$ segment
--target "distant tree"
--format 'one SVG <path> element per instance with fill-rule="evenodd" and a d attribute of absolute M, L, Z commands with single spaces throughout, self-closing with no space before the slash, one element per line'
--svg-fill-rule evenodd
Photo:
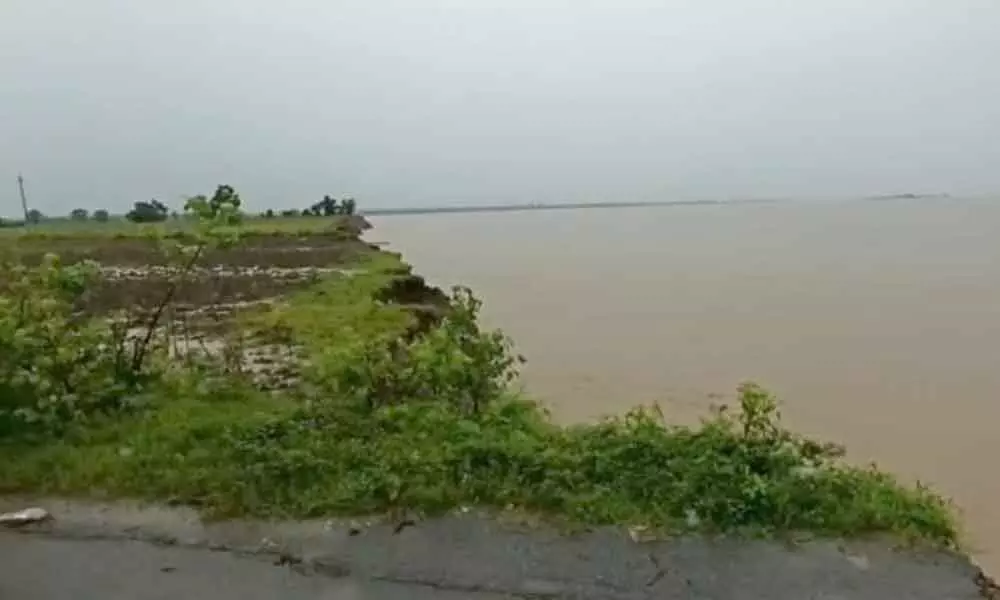
<path fill-rule="evenodd" d="M 153 199 L 149 202 L 135 202 L 133 209 L 126 214 L 126 218 L 131 221 L 137 223 L 161 222 L 167 219 L 169 211 L 167 207 L 156 199 Z"/>
<path fill-rule="evenodd" d="M 274 218 L 275 214 L 274 210 L 269 208 L 263 213 L 263 217 L 266 218 Z"/>
<path fill-rule="evenodd" d="M 241 206 L 241 200 L 239 194 L 230 185 L 219 185 L 212 197 L 209 201 L 209 205 L 213 211 L 218 211 L 223 204 L 228 204 L 233 206 L 238 210 Z"/>
<path fill-rule="evenodd" d="M 242 219 L 241 202 L 240 195 L 229 185 L 219 185 L 211 198 L 201 195 L 190 197 L 186 202 L 184 209 L 186 214 L 193 217 L 217 219 L 228 224 L 236 224 Z"/>
<path fill-rule="evenodd" d="M 106 222 L 109 220 L 110 216 L 108 211 L 103 209 L 99 209 L 92 212 L 92 217 L 95 221 L 102 222 Z"/>
<path fill-rule="evenodd" d="M 322 199 L 322 211 L 325 216 L 332 216 L 340 213 L 340 209 L 337 199 L 327 195 Z"/>
<path fill-rule="evenodd" d="M 80 208 L 76 208 L 71 211 L 70 215 L 70 219 L 78 221 L 85 221 L 89 218 L 89 213 L 87 209 Z"/>
<path fill-rule="evenodd" d="M 333 216 L 343 214 L 352 214 L 355 207 L 353 199 L 346 198 L 339 204 L 337 199 L 325 194 L 323 199 L 310 207 L 310 213 L 317 216 Z"/>
<path fill-rule="evenodd" d="M 345 197 L 341 202 L 342 209 L 342 213 L 346 215 L 351 215 L 355 214 L 356 208 L 356 200 L 352 197 Z"/>
<path fill-rule="evenodd" d="M 300 211 L 293 209 L 288 209 L 280 211 L 281 217 L 297 217 L 301 215 Z"/>
<path fill-rule="evenodd" d="M 28 211 L 28 222 L 34 224 L 38 223 L 45 219 L 45 216 L 37 209 L 32 209 Z"/>

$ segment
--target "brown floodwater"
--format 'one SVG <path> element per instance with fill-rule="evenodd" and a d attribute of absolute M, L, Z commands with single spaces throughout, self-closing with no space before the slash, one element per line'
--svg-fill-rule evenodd
<path fill-rule="evenodd" d="M 963 515 L 972 551 L 990 572 L 1000 573 L 1000 480 L 990 468 L 1000 445 L 1000 201 L 941 199 L 916 201 L 788 203 L 376 217 L 368 239 L 387 241 L 435 285 L 468 284 L 485 302 L 484 320 L 505 330 L 528 360 L 522 378 L 528 391 L 543 400 L 560 420 L 584 420 L 656 401 L 678 421 L 691 421 L 732 395 L 739 382 L 755 380 L 780 396 L 786 422 L 797 430 L 845 444 L 853 461 L 873 461 L 905 478 L 924 480 L 955 500 Z"/>

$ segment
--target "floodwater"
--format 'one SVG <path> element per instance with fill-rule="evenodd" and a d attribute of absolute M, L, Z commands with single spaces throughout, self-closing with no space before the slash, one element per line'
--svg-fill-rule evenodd
<path fill-rule="evenodd" d="M 906 478 L 924 480 L 955 500 L 962 512 L 974 553 L 987 570 L 1000 574 L 1000 479 L 993 471 L 1000 448 L 1000 200 L 936 200 L 815 202 L 376 217 L 369 240 L 385 240 L 433 284 L 468 284 L 485 302 L 484 320 L 507 331 L 526 358 L 523 384 L 562 420 L 583 420 L 654 402 L 679 421 L 692 421 L 731 397 L 739 382 L 755 380 L 781 397 L 786 422 L 797 430 L 845 444 L 853 461 L 876 463 Z"/>

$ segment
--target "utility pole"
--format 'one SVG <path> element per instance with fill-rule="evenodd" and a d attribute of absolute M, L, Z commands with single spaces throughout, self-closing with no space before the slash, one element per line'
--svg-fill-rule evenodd
<path fill-rule="evenodd" d="M 23 211 L 25 226 L 29 225 L 30 223 L 26 196 L 24 188 L 24 180 L 23 175 L 19 173 L 17 177 L 18 187 Z"/>

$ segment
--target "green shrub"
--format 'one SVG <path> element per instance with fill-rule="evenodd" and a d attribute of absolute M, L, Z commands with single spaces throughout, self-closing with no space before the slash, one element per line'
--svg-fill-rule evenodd
<path fill-rule="evenodd" d="M 322 363 L 317 367 L 322 385 L 338 394 L 355 397 L 371 408 L 402 402 L 430 401 L 448 404 L 467 414 L 476 414 L 492 400 L 504 394 L 516 377 L 518 364 L 524 360 L 512 354 L 511 341 L 499 331 L 483 331 L 476 321 L 482 304 L 467 288 L 455 287 L 452 292 L 449 311 L 438 325 L 408 341 L 398 331 L 388 338 L 380 336 L 365 336 L 347 344 L 342 338 L 336 347 L 313 356 Z M 383 307 L 371 305 L 370 312 L 386 312 Z"/>
<path fill-rule="evenodd" d="M 354 401 L 330 401 L 283 408 L 252 399 L 252 392 L 225 393 L 215 390 L 211 402 L 191 403 L 192 391 L 185 392 L 183 404 L 159 411 L 114 445 L 115 452 L 100 445 L 66 489 L 94 488 L 194 504 L 214 514 L 277 517 L 374 514 L 408 508 L 432 514 L 464 506 L 511 508 L 565 518 L 574 523 L 639 525 L 658 530 L 769 533 L 800 531 L 840 536 L 885 532 L 946 544 L 954 543 L 958 533 L 948 505 L 926 489 L 904 487 L 887 475 L 842 464 L 835 450 L 785 432 L 761 390 L 750 385 L 742 390 L 739 411 L 717 415 L 696 428 L 664 426 L 655 411 L 641 410 L 596 424 L 564 428 L 552 424 L 536 405 L 513 397 L 496 398 L 474 415 L 448 403 L 410 402 L 369 408 Z M 131 450 L 125 458 L 116 451 L 120 446 Z"/>
<path fill-rule="evenodd" d="M 111 328 L 83 320 L 74 314 L 74 304 L 93 280 L 97 269 L 91 262 L 63 267 L 55 256 L 50 255 L 37 267 L 6 264 L 0 266 L 0 279 L 4 287 L 0 300 L 0 437 L 40 431 L 61 432 L 72 424 L 119 407 L 126 390 L 118 378 L 114 338 Z"/>

